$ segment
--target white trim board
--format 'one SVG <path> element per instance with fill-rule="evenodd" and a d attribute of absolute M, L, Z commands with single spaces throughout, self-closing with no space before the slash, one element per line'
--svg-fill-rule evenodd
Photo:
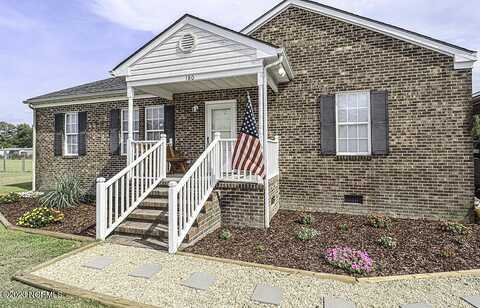
<path fill-rule="evenodd" d="M 407 30 L 356 15 L 311 1 L 299 0 L 286 0 L 271 10 L 249 25 L 241 31 L 244 34 L 249 35 L 254 31 L 264 25 L 269 21 L 290 7 L 295 7 L 303 9 L 325 16 L 329 17 L 375 31 L 410 43 L 454 57 L 455 69 L 467 69 L 472 68 L 477 58 L 477 52 L 466 50 L 460 47 L 456 47 L 450 44 L 441 42 Z"/>
<path fill-rule="evenodd" d="M 33 103 L 29 102 L 30 108 L 35 109 L 47 108 L 51 107 L 64 106 L 74 105 L 91 104 L 108 102 L 123 101 L 128 101 L 128 97 L 126 96 L 117 96 L 98 98 L 89 98 L 73 100 L 53 102 L 37 103 Z M 135 98 L 133 99 L 153 98 L 159 97 L 158 96 L 147 94 L 144 94 L 133 97 Z"/>

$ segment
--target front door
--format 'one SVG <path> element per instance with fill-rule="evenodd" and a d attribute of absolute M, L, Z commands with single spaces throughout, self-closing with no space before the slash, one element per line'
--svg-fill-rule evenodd
<path fill-rule="evenodd" d="M 214 138 L 215 133 L 220 133 L 222 139 L 231 139 L 236 138 L 236 103 L 235 99 L 230 101 L 224 101 L 206 102 L 205 104 L 206 108 L 206 133 L 205 131 L 206 140 L 205 141 L 207 145 L 211 143 Z"/>

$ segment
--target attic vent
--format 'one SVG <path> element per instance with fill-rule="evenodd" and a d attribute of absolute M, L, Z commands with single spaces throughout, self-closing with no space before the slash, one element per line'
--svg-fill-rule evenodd
<path fill-rule="evenodd" d="M 193 51 L 196 45 L 196 39 L 194 35 L 192 34 L 184 34 L 186 35 L 182 36 L 179 42 L 179 48 L 182 52 L 187 53 L 189 53 Z"/>

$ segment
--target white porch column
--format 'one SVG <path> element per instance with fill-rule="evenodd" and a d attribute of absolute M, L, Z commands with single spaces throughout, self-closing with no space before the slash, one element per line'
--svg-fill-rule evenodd
<path fill-rule="evenodd" d="M 31 106 L 30 106 L 32 110 L 33 114 L 33 118 L 32 129 L 33 130 L 32 135 L 32 191 L 36 191 L 36 141 L 36 109 L 35 109 Z"/>
<path fill-rule="evenodd" d="M 134 91 L 133 87 L 128 87 L 127 89 L 128 103 L 128 130 L 127 151 L 127 163 L 128 165 L 133 162 L 133 153 L 132 149 L 133 133 L 133 113 L 134 95 Z"/>
<path fill-rule="evenodd" d="M 263 147 L 264 165 L 266 175 L 264 181 L 264 222 L 265 228 L 270 228 L 270 222 L 269 193 L 268 172 L 269 174 L 268 165 L 268 108 L 268 100 L 267 77 L 267 72 L 263 68 L 262 72 L 258 73 L 258 87 L 259 93 L 258 97 L 259 105 L 259 136 Z"/>

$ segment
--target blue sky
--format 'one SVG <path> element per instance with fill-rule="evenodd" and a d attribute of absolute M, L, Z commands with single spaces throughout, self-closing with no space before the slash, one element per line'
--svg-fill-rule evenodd
<path fill-rule="evenodd" d="M 0 121 L 19 122 L 31 122 L 31 111 L 21 103 L 27 98 L 91 81 L 110 77 L 108 71 L 134 51 L 185 13 L 189 13 L 233 29 L 239 30 L 281 0 L 180 0 L 172 1 L 148 0 L 1 0 L 0 5 L 0 35 L 2 42 L 0 49 L 0 65 L 2 69 L 0 87 Z M 438 38 L 471 49 L 480 50 L 480 6 L 477 0 L 357 0 L 326 0 L 320 2 Z M 480 63 L 476 64 L 474 72 L 474 91 L 480 91 Z"/>

